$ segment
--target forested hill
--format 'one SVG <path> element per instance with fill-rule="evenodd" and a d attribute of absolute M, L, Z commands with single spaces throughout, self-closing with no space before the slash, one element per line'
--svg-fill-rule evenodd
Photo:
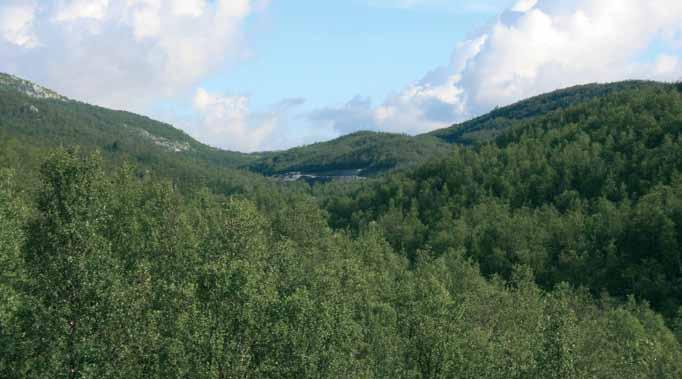
<path fill-rule="evenodd" d="M 389 170 L 375 179 L 314 185 L 281 183 L 232 167 L 270 158 L 263 171 L 323 168 L 313 163 L 336 152 L 327 163 L 348 165 L 354 151 L 367 151 L 366 165 L 384 157 L 362 142 L 390 139 L 421 152 L 410 137 L 363 133 L 286 153 L 284 163 L 268 156 L 218 155 L 166 125 L 123 112 L 115 112 L 75 102 L 9 76 L 0 90 L 0 378 L 561 378 L 682 378 L 682 87 L 644 83 L 541 111 L 523 111 L 503 129 L 467 145 L 445 145 L 449 152 L 403 170 Z"/>
<path fill-rule="evenodd" d="M 506 132 L 516 123 L 542 116 L 590 101 L 629 91 L 642 91 L 667 88 L 667 84 L 645 81 L 625 81 L 615 83 L 582 85 L 559 90 L 531 98 L 506 107 L 499 108 L 485 115 L 457 125 L 414 137 L 387 133 L 357 132 L 334 140 L 291 149 L 283 152 L 264 153 L 261 158 L 248 164 L 248 168 L 266 175 L 281 174 L 294 171 L 320 173 L 343 170 L 356 170 L 362 175 L 370 176 L 408 167 L 413 167 L 432 159 L 444 156 L 450 152 L 453 144 L 469 146 L 489 142 Z"/>
<path fill-rule="evenodd" d="M 263 153 L 264 157 L 250 164 L 250 168 L 267 175 L 280 174 L 293 171 L 306 172 L 327 172 L 337 170 L 356 170 L 359 175 L 370 176 L 396 169 L 401 169 L 420 164 L 433 158 L 442 157 L 451 151 L 451 146 L 431 136 L 414 137 L 397 134 L 369 132 L 357 132 L 334 140 L 291 149 L 283 152 Z"/>
<path fill-rule="evenodd" d="M 284 151 L 245 154 L 220 150 L 204 145 L 170 125 L 127 112 L 111 110 L 71 100 L 43 87 L 10 75 L 0 74 L 0 141 L 6 149 L 38 149 L 77 145 L 83 148 L 101 150 L 109 160 L 120 161 L 127 159 L 169 177 L 178 176 L 192 177 L 194 181 L 205 181 L 217 172 L 241 169 L 252 171 L 268 176 L 293 172 L 331 174 L 353 172 L 361 176 L 374 176 L 395 170 L 413 167 L 432 159 L 447 155 L 452 149 L 451 143 L 469 145 L 488 141 L 503 133 L 514 123 L 542 115 L 593 99 L 628 90 L 663 87 L 660 83 L 634 81 L 609 84 L 594 84 L 569 88 L 538 96 L 492 112 L 462 124 L 416 137 L 388 133 L 358 132 L 330 141 L 295 148 Z M 31 157 L 24 153 L 23 164 L 31 164 Z"/>
<path fill-rule="evenodd" d="M 489 141 L 507 129 L 515 122 L 540 116 L 597 98 L 601 98 L 616 93 L 631 90 L 641 90 L 655 88 L 663 88 L 667 85 L 662 83 L 646 81 L 624 81 L 614 83 L 581 85 L 558 90 L 530 98 L 508 106 L 496 109 L 486 114 L 463 123 L 454 125 L 448 128 L 440 129 L 426 134 L 438 138 L 449 143 L 454 143 L 468 145 L 476 143 Z"/>
<path fill-rule="evenodd" d="M 394 169 L 412 166 L 449 151 L 448 145 L 433 137 L 414 137 L 384 133 L 364 132 L 342 137 L 336 140 L 292 149 L 286 151 L 245 154 L 220 150 L 202 144 L 170 125 L 127 112 L 111 110 L 71 100 L 52 91 L 30 82 L 10 75 L 0 74 L 0 135 L 5 146 L 12 140 L 16 140 L 16 145 L 24 147 L 46 148 L 77 145 L 87 149 L 100 149 L 110 160 L 130 159 L 140 165 L 170 175 L 189 175 L 186 171 L 213 171 L 225 168 L 241 168 L 267 175 L 279 174 L 291 171 L 324 172 L 343 170 L 356 170 L 365 175 L 373 175 Z"/>
<path fill-rule="evenodd" d="M 360 188 L 350 195 L 327 197 L 326 204 L 334 227 L 361 230 L 372 224 L 378 224 L 393 247 L 414 260 L 422 254 L 439 256 L 453 250 L 462 250 L 479 264 L 484 274 L 510 277 L 516 265 L 531 267 L 539 283 L 549 289 L 563 281 L 590 289 L 597 297 L 602 290 L 625 299 L 628 294 L 650 302 L 656 309 L 672 317 L 682 304 L 682 86 L 631 82 L 616 86 L 619 90 L 543 114 L 510 122 L 505 132 L 487 142 L 470 147 L 459 147 L 445 159 L 432 161 L 410 172 L 391 175 L 380 182 Z"/>
<path fill-rule="evenodd" d="M 235 168 L 255 158 L 250 155 L 214 149 L 198 142 L 183 132 L 167 124 L 124 111 L 116 111 L 72 100 L 35 84 L 10 75 L 0 74 L 0 157 L 8 158 L 9 151 L 14 151 L 13 157 L 18 160 L 17 165 L 36 168 L 34 159 L 40 153 L 31 153 L 61 146 L 76 146 L 88 150 L 99 149 L 111 161 L 129 160 L 145 168 L 151 169 L 168 176 L 188 176 L 203 177 L 202 171 L 212 172 L 218 168 Z"/>

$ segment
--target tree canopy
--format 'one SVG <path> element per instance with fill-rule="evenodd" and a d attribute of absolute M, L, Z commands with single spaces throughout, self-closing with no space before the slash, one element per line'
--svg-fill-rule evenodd
<path fill-rule="evenodd" d="M 279 183 L 255 174 L 179 156 L 159 154 L 156 163 L 117 155 L 93 145 L 56 147 L 48 141 L 29 144 L 17 134 L 0 141 L 0 321 L 0 378 L 135 378 L 142 377 L 245 378 L 357 377 L 444 378 L 459 377 L 504 378 L 682 378 L 682 174 L 682 95 L 675 85 L 632 86 L 515 119 L 489 137 L 466 146 L 454 145 L 444 155 L 365 181 L 321 184 Z"/>

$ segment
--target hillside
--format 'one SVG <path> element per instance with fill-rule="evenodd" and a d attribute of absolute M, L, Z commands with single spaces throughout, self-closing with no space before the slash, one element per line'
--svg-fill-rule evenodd
<path fill-rule="evenodd" d="M 296 172 L 319 175 L 352 173 L 363 176 L 373 176 L 394 170 L 418 166 L 430 160 L 440 158 L 452 152 L 452 145 L 463 145 L 468 146 L 489 142 L 508 131 L 514 125 L 522 121 L 539 117 L 593 100 L 628 91 L 641 91 L 666 88 L 666 84 L 644 81 L 627 81 L 614 83 L 582 85 L 559 90 L 531 98 L 506 107 L 500 108 L 482 116 L 463 123 L 414 137 L 387 133 L 358 132 L 344 136 L 334 140 L 291 149 L 280 152 L 270 152 L 262 153 L 260 158 L 250 163 L 246 167 L 251 170 L 270 176 Z"/>
<path fill-rule="evenodd" d="M 440 129 L 426 134 L 438 138 L 449 143 L 454 143 L 468 145 L 492 140 L 515 122 L 544 115 L 548 113 L 615 93 L 631 90 L 643 90 L 649 88 L 662 88 L 666 86 L 661 83 L 642 81 L 626 81 L 606 84 L 593 84 L 581 85 L 558 90 L 530 98 L 505 107 L 498 108 L 486 114 L 463 123 L 454 125 L 448 128 Z"/>
<path fill-rule="evenodd" d="M 394 169 L 401 169 L 417 165 L 433 158 L 442 156 L 451 150 L 450 146 L 432 137 L 427 136 L 419 137 L 385 133 L 365 132 L 356 132 L 331 141 L 318 143 L 296 148 L 281 152 L 265 153 L 264 157 L 250 164 L 248 168 L 268 175 L 272 175 L 295 171 L 301 172 L 322 173 L 333 171 L 357 171 L 360 176 L 371 176 Z"/>
<path fill-rule="evenodd" d="M 246 165 L 248 169 L 270 176 L 296 172 L 320 175 L 354 172 L 362 176 L 373 176 L 386 173 L 396 169 L 403 169 L 417 166 L 430 160 L 445 156 L 452 151 L 451 145 L 463 145 L 467 146 L 489 142 L 508 131 L 514 125 L 522 121 L 539 117 L 593 100 L 629 91 L 642 91 L 666 88 L 666 84 L 644 81 L 627 81 L 614 83 L 582 85 L 559 90 L 524 100 L 512 105 L 496 109 L 492 112 L 463 123 L 414 137 L 387 133 L 359 132 L 344 136 L 334 140 L 291 149 L 280 152 L 263 152 L 260 158 Z"/>
<path fill-rule="evenodd" d="M 536 113 L 542 97 L 502 110 L 503 114 L 517 115 L 497 137 L 471 147 L 458 147 L 447 159 L 432 161 L 409 172 L 395 174 L 343 196 L 329 195 L 324 202 L 334 228 L 361 230 L 377 224 L 394 248 L 416 261 L 426 253 L 438 257 L 451 251 L 464 251 L 489 276 L 500 275 L 509 279 L 518 265 L 531 268 L 539 284 L 548 290 L 563 282 L 590 289 L 596 297 L 604 290 L 623 299 L 630 295 L 648 301 L 658 310 L 671 317 L 682 308 L 682 117 L 682 87 L 673 85 L 631 82 L 610 86 L 577 88 L 579 94 L 601 88 L 601 94 L 558 108 L 551 104 L 547 113 Z M 567 92 L 560 91 L 546 97 L 560 101 Z M 493 119 L 482 117 L 479 124 Z M 524 110 L 523 104 L 534 106 Z"/>
<path fill-rule="evenodd" d="M 6 137 L 12 137 L 48 147 L 78 145 L 85 148 L 99 148 L 113 154 L 126 155 L 143 164 L 147 162 L 170 160 L 180 157 L 185 160 L 203 161 L 210 164 L 226 167 L 236 167 L 253 159 L 249 155 L 218 150 L 200 143 L 181 131 L 169 125 L 141 116 L 127 112 L 110 110 L 69 99 L 41 86 L 10 75 L 0 74 L 0 130 Z"/>
<path fill-rule="evenodd" d="M 395 169 L 409 167 L 445 153 L 449 150 L 448 145 L 432 137 L 413 137 L 383 133 L 360 132 L 333 140 L 279 152 L 267 152 L 255 154 L 245 154 L 220 150 L 204 145 L 170 125 L 127 112 L 111 110 L 71 100 L 43 87 L 10 75 L 0 74 L 0 132 L 4 140 L 12 138 L 25 145 L 49 147 L 78 145 L 87 149 L 101 149 L 111 158 L 127 157 L 143 166 L 151 166 L 160 172 L 177 165 L 200 166 L 211 169 L 228 168 L 243 168 L 266 175 L 274 175 L 295 171 L 319 173 L 343 170 L 357 170 L 365 177 Z"/>
<path fill-rule="evenodd" d="M 257 156 L 223 152 L 203 146 L 172 127 L 142 117 L 77 103 L 31 84 L 12 82 L 0 91 L 0 378 L 96 377 L 289 378 L 682 378 L 682 89 L 672 85 L 642 84 L 584 99 L 570 96 L 541 108 L 539 99 L 507 109 L 509 120 L 502 133 L 492 133 L 473 143 L 447 144 L 434 138 L 359 133 L 321 144 Z M 243 166 L 273 174 L 289 170 L 364 169 L 385 174 L 372 179 L 319 185 L 283 184 L 237 168 Z M 481 130 L 496 126 L 480 118 Z"/>
<path fill-rule="evenodd" d="M 537 117 L 574 105 L 622 91 L 661 87 L 659 83 L 635 81 L 577 86 L 542 95 L 502 108 L 464 123 L 415 137 L 388 133 L 358 132 L 332 140 L 282 151 L 245 154 L 215 149 L 199 142 L 170 125 L 127 112 L 111 110 L 75 101 L 35 84 L 10 75 L 0 74 L 0 133 L 6 146 L 13 139 L 20 145 L 46 148 L 77 145 L 84 148 L 103 150 L 108 158 L 118 161 L 128 159 L 168 176 L 187 175 L 204 178 L 225 169 L 243 169 L 267 176 L 275 176 L 295 172 L 333 177 L 350 173 L 363 177 L 379 175 L 397 169 L 406 169 L 448 154 L 452 150 L 451 144 L 469 145 L 494 139 L 516 122 Z"/>
<path fill-rule="evenodd" d="M 108 167 L 118 167 L 124 162 L 133 163 L 140 176 L 148 172 L 156 176 L 173 180 L 186 189 L 198 185 L 205 185 L 217 192 L 227 194 L 251 191 L 254 186 L 266 186 L 268 182 L 259 176 L 236 168 L 254 159 L 251 155 L 219 150 L 202 144 L 170 125 L 128 112 L 112 110 L 72 100 L 35 84 L 10 75 L 0 74 L 0 165 L 14 168 L 21 181 L 35 182 L 38 169 L 45 155 L 57 148 L 77 147 L 84 151 L 101 151 Z"/>
<path fill-rule="evenodd" d="M 188 179 L 205 182 L 222 171 L 233 174 L 238 170 L 245 170 L 268 176 L 278 176 L 290 173 L 331 177 L 351 175 L 364 177 L 380 175 L 396 169 L 407 169 L 447 155 L 452 151 L 452 144 L 469 145 L 491 141 L 519 122 L 539 117 L 595 99 L 626 91 L 664 88 L 664 84 L 639 81 L 577 86 L 552 92 L 525 100 L 463 123 L 415 137 L 388 133 L 358 132 L 332 140 L 281 151 L 246 154 L 215 149 L 199 142 L 170 125 L 128 112 L 111 110 L 72 100 L 38 85 L 10 75 L 0 74 L 0 141 L 5 152 L 16 150 L 21 157 L 15 164 L 37 166 L 28 153 L 31 149 L 40 150 L 63 146 L 78 146 L 87 150 L 99 149 L 111 161 L 120 162 L 128 160 L 168 177 L 184 176 Z"/>

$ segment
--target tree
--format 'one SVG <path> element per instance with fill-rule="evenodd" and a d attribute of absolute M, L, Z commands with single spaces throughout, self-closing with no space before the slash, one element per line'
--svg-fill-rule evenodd
<path fill-rule="evenodd" d="M 111 331 L 109 326 L 114 305 L 111 301 L 111 294 L 117 286 L 118 274 L 117 263 L 111 256 L 111 246 L 103 234 L 109 218 L 107 207 L 107 184 L 104 177 L 101 158 L 98 154 L 84 155 L 76 150 L 55 152 L 42 167 L 43 185 L 38 200 L 38 215 L 29 224 L 26 245 L 24 249 L 30 292 L 34 297 L 34 328 L 30 331 L 35 357 L 31 362 L 31 376 L 78 378 L 96 376 L 105 377 L 113 374 L 113 357 L 106 353 L 116 348 L 107 344 Z"/>
<path fill-rule="evenodd" d="M 25 210 L 14 191 L 12 191 L 13 175 L 9 170 L 0 169 L 0 376 L 6 378 L 23 377 L 25 365 L 21 362 L 26 358 L 22 356 L 22 344 L 20 333 L 21 314 L 26 307 L 26 300 L 20 288 L 25 276 L 25 272 L 20 251 L 24 241 L 22 226 L 25 216 Z"/>
<path fill-rule="evenodd" d="M 264 227 L 265 221 L 251 202 L 237 200 L 230 200 L 218 209 L 207 209 L 206 219 L 207 225 L 203 238 L 202 253 L 197 280 L 198 315 L 195 325 L 197 347 L 196 358 L 200 363 L 197 368 L 202 376 L 217 378 L 240 377 L 256 377 L 264 370 L 260 366 L 267 357 L 267 344 L 263 334 L 268 332 L 267 321 L 268 307 L 273 302 L 275 294 L 267 273 L 266 261 L 267 245 Z"/>

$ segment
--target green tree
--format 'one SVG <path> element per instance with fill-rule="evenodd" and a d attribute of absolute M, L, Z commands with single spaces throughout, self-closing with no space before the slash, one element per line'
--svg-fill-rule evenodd
<path fill-rule="evenodd" d="M 197 280 L 198 316 L 196 320 L 197 341 L 199 349 L 196 356 L 201 376 L 218 378 L 239 377 L 256 377 L 263 374 L 261 365 L 267 357 L 269 341 L 264 337 L 268 331 L 268 307 L 274 300 L 275 293 L 268 272 L 269 268 L 265 265 L 268 246 L 265 234 L 265 221 L 252 203 L 240 200 L 229 200 L 220 208 L 207 211 L 208 224 L 203 238 L 202 253 Z"/>
<path fill-rule="evenodd" d="M 577 334 L 577 318 L 569 303 L 570 294 L 565 286 L 556 289 L 554 294 L 549 295 L 543 323 L 543 344 L 538 358 L 539 364 L 539 376 L 550 378 L 576 378 L 576 356 Z"/>
<path fill-rule="evenodd" d="M 24 251 L 31 295 L 35 298 L 33 328 L 30 332 L 32 346 L 36 351 L 32 353 L 30 376 L 79 378 L 93 376 L 106 377 L 114 374 L 112 357 L 108 353 L 116 348 L 108 344 L 112 331 L 109 327 L 114 308 L 110 295 L 112 290 L 117 287 L 118 267 L 112 256 L 110 243 L 102 236 L 109 217 L 107 206 L 107 183 L 103 175 L 101 158 L 98 154 L 84 155 L 76 151 L 60 151 L 49 157 L 42 169 L 44 184 L 38 199 L 38 214 L 28 227 L 27 242 Z"/>
<path fill-rule="evenodd" d="M 25 216 L 25 210 L 12 188 L 13 182 L 13 174 L 8 170 L 0 169 L 0 376 L 7 378 L 16 378 L 24 376 L 26 367 L 22 362 L 25 358 L 22 354 L 22 345 L 20 323 L 21 314 L 27 306 L 26 299 L 21 290 L 21 286 L 25 278 L 25 272 L 21 255 L 21 250 L 24 240 L 22 226 Z"/>

